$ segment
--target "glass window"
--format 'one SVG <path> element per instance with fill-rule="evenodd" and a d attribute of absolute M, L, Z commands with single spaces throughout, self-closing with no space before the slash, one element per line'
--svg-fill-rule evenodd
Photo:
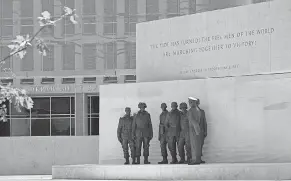
<path fill-rule="evenodd" d="M 63 70 L 75 70 L 75 44 L 71 43 L 72 44 L 67 44 L 63 45 L 63 53 L 62 51 L 63 59 Z"/>
<path fill-rule="evenodd" d="M 134 42 L 127 42 L 125 43 L 126 53 L 126 57 L 125 68 L 128 69 L 135 69 L 136 67 L 136 43 Z"/>
<path fill-rule="evenodd" d="M 176 17 L 174 16 L 179 16 L 180 14 L 180 0 L 168 0 L 167 3 L 167 18 Z"/>
<path fill-rule="evenodd" d="M 42 118 L 36 119 L 38 118 L 32 118 L 31 121 L 31 136 L 50 136 L 50 119 L 48 118 Z"/>
<path fill-rule="evenodd" d="M 70 97 L 52 97 L 51 100 L 51 114 L 54 115 L 65 114 L 69 115 L 70 113 L 70 109 L 71 111 L 70 106 L 71 106 L 70 103 Z"/>
<path fill-rule="evenodd" d="M 117 66 L 117 61 L 116 63 L 117 57 L 116 42 L 108 42 L 110 43 L 106 43 L 103 45 L 105 58 L 105 68 L 108 69 L 115 69 Z"/>
<path fill-rule="evenodd" d="M 104 32 L 103 30 L 104 35 L 115 35 L 117 31 L 117 18 L 116 14 L 117 14 L 116 8 L 117 4 L 116 0 L 107 0 L 105 1 L 104 2 Z"/>
<path fill-rule="evenodd" d="M 9 58 L 5 60 L 6 61 L 0 63 L 0 66 L 2 67 L 0 67 L 2 72 L 6 72 L 10 70 L 11 70 L 12 66 L 12 57 L 9 57 Z M 10 49 L 6 46 L 1 46 L 0 49 L 1 47 L 0 52 L 0 56 L 1 60 L 2 60 L 7 57 L 10 53 Z"/>
<path fill-rule="evenodd" d="M 24 1 L 22 0 L 20 4 L 22 5 L 20 6 L 21 12 L 21 16 L 22 18 L 31 17 L 29 18 L 33 17 L 33 0 L 24 0 Z"/>
<path fill-rule="evenodd" d="M 24 57 L 21 61 L 21 71 L 33 71 L 34 69 L 34 57 L 33 52 L 34 54 L 33 47 L 29 47 L 28 49 L 27 47 L 27 51 Z"/>
<path fill-rule="evenodd" d="M 159 1 L 157 0 L 146 0 L 146 21 L 151 21 L 160 19 L 159 18 Z"/>
<path fill-rule="evenodd" d="M 11 136 L 30 136 L 30 118 L 23 119 L 23 118 L 21 119 L 17 118 L 19 119 L 12 118 L 11 120 L 10 118 L 11 128 Z"/>
<path fill-rule="evenodd" d="M 83 59 L 83 65 L 85 70 L 89 70 L 96 69 L 97 50 L 97 45 L 95 44 L 83 44 L 83 49 L 82 53 Z"/>
<path fill-rule="evenodd" d="M 8 108 L 7 119 L 8 117 L 8 123 L 0 121 L 0 136 L 50 136 L 50 135 L 54 136 L 61 135 L 66 136 L 75 135 L 75 101 L 74 97 L 35 97 L 31 99 L 33 99 L 34 103 L 34 107 L 30 110 L 24 109 L 23 107 L 19 113 L 12 104 L 6 103 Z"/>
<path fill-rule="evenodd" d="M 51 121 L 51 135 L 54 136 L 60 136 L 69 135 L 67 136 L 71 135 L 70 125 L 71 123 L 71 119 L 69 118 L 53 118 Z"/>
<path fill-rule="evenodd" d="M 43 63 L 42 66 L 42 70 L 45 71 L 54 71 L 54 46 L 52 45 L 48 45 L 48 47 L 49 51 L 48 51 L 46 56 L 42 56 Z"/>
<path fill-rule="evenodd" d="M 0 0 L 0 17 L 3 18 L 8 18 L 12 19 L 13 17 L 13 0 Z"/>
<path fill-rule="evenodd" d="M 1 24 L 0 30 L 1 36 L 5 38 L 11 38 L 13 35 L 13 19 L 1 19 L 0 17 L 0 24 L 1 22 L 0 26 Z"/>
<path fill-rule="evenodd" d="M 69 19 L 69 17 L 66 17 L 63 21 L 63 34 L 67 35 L 71 35 L 75 34 L 75 26 Z M 72 9 L 75 9 L 75 0 L 61 0 L 61 2 L 62 6 L 66 6 Z"/>
<path fill-rule="evenodd" d="M 50 98 L 48 97 L 35 97 L 37 98 L 32 98 L 34 102 L 34 105 L 31 111 L 31 117 L 36 118 L 43 117 L 41 118 L 46 117 L 50 117 L 50 112 L 51 114 L 50 107 Z"/>
<path fill-rule="evenodd" d="M 88 134 L 91 135 L 99 135 L 99 96 L 88 96 Z"/>
<path fill-rule="evenodd" d="M 83 16 L 83 34 L 85 35 L 89 35 L 96 34 L 96 23 L 97 21 L 96 16 Z"/>
<path fill-rule="evenodd" d="M 125 34 L 129 34 L 137 32 L 136 31 L 137 15 L 137 1 L 135 0 L 125 0 L 125 21 L 124 19 L 125 25 Z"/>
<path fill-rule="evenodd" d="M 86 15 L 95 15 L 96 13 L 95 9 L 96 6 L 95 1 L 97 0 L 83 0 L 83 11 L 82 11 L 83 13 L 81 14 Z"/>
<path fill-rule="evenodd" d="M 0 137 L 9 137 L 10 135 L 10 122 L 9 118 L 6 122 L 2 121 L 0 121 Z"/>

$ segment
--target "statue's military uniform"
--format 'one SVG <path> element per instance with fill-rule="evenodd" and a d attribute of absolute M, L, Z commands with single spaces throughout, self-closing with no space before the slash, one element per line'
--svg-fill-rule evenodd
<path fill-rule="evenodd" d="M 163 161 L 159 162 L 159 164 L 164 164 L 168 163 L 167 156 L 168 156 L 167 151 L 167 135 L 165 123 L 167 114 L 168 114 L 168 111 L 167 110 L 163 111 L 160 115 L 159 133 L 159 137 L 161 152 L 162 158 L 163 156 Z"/>
<path fill-rule="evenodd" d="M 143 150 L 144 162 L 145 164 L 149 164 L 151 162 L 148 162 L 149 151 L 150 141 L 153 137 L 153 130 L 152 125 L 151 118 L 150 114 L 146 111 L 145 110 L 143 111 L 138 111 L 138 113 L 134 116 L 134 120 L 132 126 L 132 135 L 134 136 L 136 147 L 136 153 L 137 161 L 138 165 L 140 162 L 141 150 L 142 144 L 143 146 Z M 140 103 L 139 106 L 139 108 L 143 106 L 146 107 L 146 104 L 144 103 Z"/>
<path fill-rule="evenodd" d="M 131 116 L 125 115 L 119 119 L 119 122 L 117 132 L 118 140 L 121 142 L 123 150 L 124 156 L 124 157 L 127 161 L 126 160 L 126 164 L 128 164 L 129 154 L 129 150 L 128 145 L 129 145 L 131 153 L 131 156 L 134 161 L 135 157 L 135 151 L 134 142 L 132 136 L 132 129 L 133 117 Z"/>
<path fill-rule="evenodd" d="M 174 164 L 178 162 L 177 159 L 177 154 L 176 149 L 179 138 L 180 130 L 181 130 L 180 125 L 180 112 L 178 109 L 174 109 L 169 112 L 166 118 L 166 122 L 167 138 L 168 147 L 170 151 L 172 157 L 172 161 L 171 164 Z"/>
<path fill-rule="evenodd" d="M 207 124 L 206 119 L 205 112 L 204 110 L 199 108 L 201 113 L 200 125 L 201 133 L 201 154 L 203 157 L 203 153 L 202 151 L 204 143 L 205 138 L 207 135 Z"/>
<path fill-rule="evenodd" d="M 185 163 L 185 151 L 184 147 L 186 147 L 186 149 L 187 161 L 189 162 L 191 158 L 191 149 L 189 133 L 189 122 L 187 112 L 185 113 L 181 111 L 180 113 L 181 115 L 181 130 L 179 139 L 178 146 L 179 155 L 181 159 L 179 163 Z"/>

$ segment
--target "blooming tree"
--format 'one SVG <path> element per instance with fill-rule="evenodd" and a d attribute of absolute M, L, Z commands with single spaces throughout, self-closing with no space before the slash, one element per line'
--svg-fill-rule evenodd
<path fill-rule="evenodd" d="M 42 12 L 40 17 L 38 17 L 40 28 L 31 38 L 29 35 L 23 36 L 19 35 L 13 40 L 11 42 L 8 46 L 12 52 L 10 54 L 0 61 L 1 64 L 11 57 L 14 56 L 19 57 L 20 60 L 24 58 L 27 52 L 27 49 L 36 46 L 39 52 L 42 56 L 46 56 L 48 51 L 49 51 L 48 47 L 45 42 L 42 38 L 38 37 L 39 33 L 45 28 L 52 26 L 56 26 L 56 23 L 60 21 L 65 18 L 69 18 L 73 24 L 77 24 L 76 18 L 78 17 L 75 12 L 77 11 L 68 7 L 63 7 L 63 14 L 59 17 L 52 17 L 50 13 L 47 11 Z M 5 86 L 0 84 L 0 120 L 6 121 L 7 109 L 5 102 L 9 101 L 9 102 L 13 104 L 16 109 L 20 112 L 22 107 L 30 110 L 33 106 L 33 100 L 29 97 L 24 89 L 14 88 L 9 84 Z"/>

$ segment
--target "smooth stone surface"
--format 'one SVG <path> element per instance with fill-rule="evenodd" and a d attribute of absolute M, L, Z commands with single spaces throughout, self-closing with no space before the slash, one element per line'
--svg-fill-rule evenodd
<path fill-rule="evenodd" d="M 120 165 L 81 165 L 59 166 L 53 166 L 52 173 L 53 179 L 69 179 L 114 180 L 274 180 L 286 180 L 291 178 L 291 163 L 279 163 L 275 164 L 210 164 L 190 166 L 188 165 Z"/>
<path fill-rule="evenodd" d="M 289 41 L 291 37 L 291 13 L 290 9 L 291 5 L 291 0 L 275 0 L 268 2 L 255 4 L 196 14 L 171 18 L 155 21 L 145 22 L 137 24 L 137 57 L 136 68 L 137 82 L 167 81 L 172 80 L 191 79 L 201 77 L 217 77 L 274 72 L 287 71 L 291 69 L 290 57 L 291 42 Z"/>

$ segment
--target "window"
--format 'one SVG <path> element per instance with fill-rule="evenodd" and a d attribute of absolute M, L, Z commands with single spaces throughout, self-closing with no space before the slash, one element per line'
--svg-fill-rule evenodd
<path fill-rule="evenodd" d="M 75 82 L 75 78 L 62 78 L 62 84 L 74 84 Z"/>
<path fill-rule="evenodd" d="M 63 70 L 75 70 L 75 44 L 67 44 L 63 45 L 63 54 L 62 52 L 63 58 Z"/>
<path fill-rule="evenodd" d="M 83 34 L 89 34 L 87 35 L 96 34 L 96 21 L 97 23 L 96 15 L 95 6 L 96 8 L 95 0 L 83 0 L 83 9 L 82 13 L 83 23 Z"/>
<path fill-rule="evenodd" d="M 21 30 L 20 34 L 23 35 L 25 35 L 30 34 L 28 35 L 33 36 L 34 25 L 33 10 L 33 0 L 24 0 L 26 1 L 21 1 L 21 7 L 20 5 L 21 15 Z"/>
<path fill-rule="evenodd" d="M 42 78 L 41 83 L 44 84 L 54 84 L 54 78 Z"/>
<path fill-rule="evenodd" d="M 54 46 L 52 45 L 48 45 L 48 47 L 49 51 L 48 51 L 46 56 L 42 56 L 42 70 L 45 71 L 54 71 Z"/>
<path fill-rule="evenodd" d="M 135 83 L 136 81 L 136 75 L 125 75 L 125 81 L 123 82 L 128 83 Z"/>
<path fill-rule="evenodd" d="M 96 69 L 97 50 L 96 47 L 98 45 L 94 44 L 84 44 L 83 47 L 82 55 L 83 57 L 83 63 L 84 63 L 83 65 L 85 70 L 89 70 Z"/>
<path fill-rule="evenodd" d="M 71 35 L 75 34 L 75 26 L 69 19 L 69 17 L 66 17 L 63 21 L 63 34 L 66 35 Z M 62 5 L 62 6 L 66 6 L 72 9 L 75 9 L 75 0 L 60 0 Z"/>
<path fill-rule="evenodd" d="M 151 21 L 160 19 L 159 18 L 159 1 L 157 0 L 146 0 L 146 21 Z"/>
<path fill-rule="evenodd" d="M 0 0 L 0 37 L 7 38 L 12 38 L 13 36 L 13 0 Z"/>
<path fill-rule="evenodd" d="M 0 63 L 1 72 L 10 72 L 10 71 L 12 68 L 12 57 L 9 57 L 9 58 L 5 60 L 6 61 Z M 10 49 L 6 46 L 1 46 L 0 49 L 1 47 L 0 52 L 0 56 L 1 60 L 2 60 L 8 56 L 9 56 L 10 52 Z"/>
<path fill-rule="evenodd" d="M 99 135 L 99 96 L 88 96 L 88 134 L 91 135 Z"/>
<path fill-rule="evenodd" d="M 128 69 L 135 69 L 136 67 L 136 43 L 134 42 L 126 42 L 125 46 L 126 50 L 126 57 L 125 68 Z"/>
<path fill-rule="evenodd" d="M 32 78 L 33 79 L 29 78 L 27 79 L 20 79 L 20 84 L 25 85 L 33 85 L 34 83 L 34 79 Z"/>
<path fill-rule="evenodd" d="M 0 136 L 7 136 L 66 136 L 75 135 L 75 110 L 74 97 L 35 97 L 31 99 L 33 99 L 34 103 L 34 107 L 30 110 L 22 108 L 20 113 L 14 108 L 13 104 L 7 105 L 9 112 L 7 115 L 8 120 L 6 124 L 0 121 Z M 1 130 L 3 128 L 4 134 Z"/>
<path fill-rule="evenodd" d="M 167 3 L 167 18 L 175 17 L 180 15 L 180 0 L 168 0 Z"/>
<path fill-rule="evenodd" d="M 21 61 L 21 71 L 33 71 L 34 67 L 34 57 L 33 59 L 34 55 L 33 57 L 34 50 L 33 52 L 33 47 L 29 47 L 28 49 L 27 47 L 27 51 L 24 57 Z"/>
<path fill-rule="evenodd" d="M 196 0 L 189 0 L 189 14 L 195 14 L 196 12 Z"/>
<path fill-rule="evenodd" d="M 135 0 L 125 0 L 125 34 L 129 34 L 136 33 L 136 24 L 138 20 L 137 19 L 137 1 Z"/>
<path fill-rule="evenodd" d="M 54 16 L 54 0 L 43 0 L 41 1 L 42 5 L 42 12 L 46 11 L 50 12 L 51 16 Z M 54 34 L 54 26 L 48 26 L 42 30 L 41 34 L 42 36 L 46 36 L 50 35 L 53 36 Z"/>
<path fill-rule="evenodd" d="M 117 31 L 117 17 L 116 15 L 117 3 L 116 1 L 118 0 L 105 0 L 104 3 L 104 32 L 103 30 L 104 35 L 115 35 Z"/>
<path fill-rule="evenodd" d="M 117 59 L 116 42 L 108 42 L 110 43 L 105 43 L 103 49 L 104 47 L 104 53 L 105 57 L 104 55 L 105 61 L 105 69 L 113 69 L 117 68 L 117 61 L 116 63 Z"/>

